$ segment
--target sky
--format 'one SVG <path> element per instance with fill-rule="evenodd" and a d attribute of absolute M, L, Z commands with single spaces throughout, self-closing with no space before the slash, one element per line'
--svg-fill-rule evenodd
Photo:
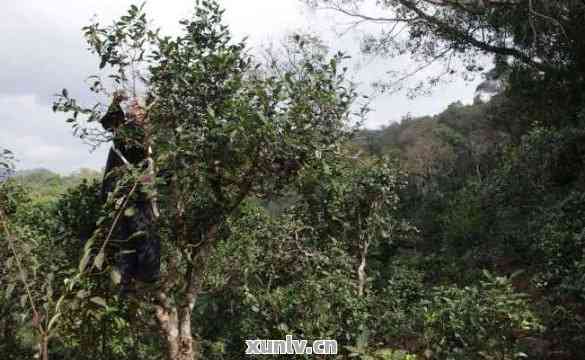
<path fill-rule="evenodd" d="M 96 15 L 104 25 L 122 15 L 134 1 L 120 0 L 78 1 L 64 0 L 13 0 L 4 5 L 0 15 L 0 148 L 9 148 L 18 160 L 17 169 L 45 168 L 63 174 L 68 174 L 82 168 L 102 169 L 105 163 L 108 146 L 104 145 L 95 150 L 72 135 L 72 131 L 63 114 L 54 114 L 51 109 L 55 94 L 67 87 L 72 97 L 91 102 L 85 79 L 97 70 L 98 59 L 88 51 L 81 30 Z M 366 59 L 356 55 L 361 34 L 359 29 L 339 37 L 339 30 L 348 20 L 329 12 L 309 10 L 298 0 L 219 0 L 226 11 L 225 20 L 236 38 L 248 37 L 248 44 L 255 52 L 273 42 L 278 42 L 293 31 L 312 32 L 322 37 L 330 49 L 344 51 L 355 56 L 351 62 L 352 76 L 365 94 L 370 92 L 369 84 L 382 76 L 390 68 L 406 70 L 414 66 L 408 59 Z M 406 115 L 429 115 L 439 113 L 454 101 L 471 102 L 479 79 L 468 82 L 459 80 L 437 87 L 430 95 L 409 99 L 404 92 L 378 97 L 371 104 L 373 110 L 364 126 L 374 128 L 397 121 Z M 150 19 L 168 35 L 179 31 L 178 21 L 190 16 L 194 0 L 149 0 L 146 4 L 146 11 Z"/>

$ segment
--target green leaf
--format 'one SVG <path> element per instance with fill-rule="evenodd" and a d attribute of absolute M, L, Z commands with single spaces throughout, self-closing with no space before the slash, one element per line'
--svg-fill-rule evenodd
<path fill-rule="evenodd" d="M 84 272 L 89 262 L 91 253 L 91 249 L 90 247 L 89 251 L 85 251 L 85 252 L 81 260 L 80 259 L 79 267 L 78 269 L 80 273 Z"/>
<path fill-rule="evenodd" d="M 105 308 L 106 306 L 107 308 L 107 304 L 106 302 L 103 298 L 99 297 L 95 296 L 97 297 L 93 297 L 89 300 L 92 302 Z"/>
<path fill-rule="evenodd" d="M 94 262 L 94 266 L 99 270 L 102 270 L 105 258 L 105 253 L 102 249 L 95 258 Z"/>
<path fill-rule="evenodd" d="M 13 283 L 9 283 L 5 291 L 5 298 L 8 299 L 9 299 L 13 292 L 15 288 L 15 284 Z"/>
<path fill-rule="evenodd" d="M 26 294 L 22 295 L 21 295 L 20 299 L 20 303 L 21 307 L 25 308 L 27 304 L 28 299 Z"/>
<path fill-rule="evenodd" d="M 79 290 L 76 295 L 77 298 L 83 299 L 89 296 L 90 295 L 89 291 L 85 290 Z"/>
<path fill-rule="evenodd" d="M 129 207 L 124 211 L 124 215 L 127 217 L 131 217 L 135 215 L 136 211 L 137 210 L 133 207 Z"/>
<path fill-rule="evenodd" d="M 49 322 L 48 326 L 48 330 L 51 330 L 57 321 L 61 316 L 61 313 L 58 313 L 54 315 Z"/>
<path fill-rule="evenodd" d="M 121 273 L 117 270 L 115 269 L 111 271 L 110 275 L 112 282 L 116 285 L 120 284 L 121 282 Z"/>

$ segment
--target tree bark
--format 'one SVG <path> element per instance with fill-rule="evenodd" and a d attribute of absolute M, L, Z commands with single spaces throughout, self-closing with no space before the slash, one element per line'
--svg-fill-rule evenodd
<path fill-rule="evenodd" d="M 369 244 L 369 242 L 366 235 L 364 239 L 362 247 L 361 260 L 358 270 L 358 277 L 359 281 L 358 294 L 361 297 L 363 297 L 365 289 L 367 277 L 366 269 Z"/>
<path fill-rule="evenodd" d="M 167 346 L 167 360 L 194 360 L 199 358 L 199 347 L 192 334 L 191 317 L 192 313 L 197 297 L 201 290 L 203 284 L 204 276 L 207 267 L 209 256 L 217 235 L 217 225 L 211 225 L 206 232 L 206 237 L 204 241 L 197 250 L 189 266 L 187 273 L 187 287 L 182 297 L 176 297 L 183 300 L 176 302 L 172 302 L 165 291 L 161 290 L 157 295 L 158 303 L 155 307 L 157 320 Z"/>
<path fill-rule="evenodd" d="M 191 332 L 191 308 L 184 307 L 173 307 L 170 309 L 166 309 L 159 307 L 156 314 L 167 345 L 167 359 L 172 360 L 191 360 L 195 359 L 195 355 L 193 343 L 193 338 Z"/>
<path fill-rule="evenodd" d="M 48 351 L 48 347 L 49 337 L 45 334 L 41 334 L 40 336 L 40 340 L 38 345 L 39 347 L 39 353 L 38 358 L 41 360 L 48 360 L 49 358 Z"/>

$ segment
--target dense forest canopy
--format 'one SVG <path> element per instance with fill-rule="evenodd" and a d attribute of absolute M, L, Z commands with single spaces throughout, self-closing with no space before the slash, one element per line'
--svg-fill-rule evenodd
<path fill-rule="evenodd" d="M 75 134 L 89 142 L 123 144 L 139 139 L 145 156 L 116 168 L 114 186 L 104 194 L 101 173 L 84 169 L 69 177 L 45 171 L 15 172 L 12 152 L 0 149 L 0 289 L 0 351 L 6 359 L 241 359 L 251 339 L 336 339 L 338 358 L 383 359 L 581 359 L 584 342 L 585 291 L 585 163 L 583 31 L 584 1 L 504 0 L 387 0 L 372 2 L 353 0 L 312 0 L 303 2 L 323 11 L 333 11 L 380 28 L 365 37 L 362 50 L 387 57 L 409 54 L 422 64 L 444 60 L 445 69 L 430 80 L 476 72 L 497 83 L 489 98 L 478 97 L 473 104 L 453 103 L 438 115 L 406 118 L 377 130 L 354 127 L 368 115 L 346 73 L 345 54 L 328 54 L 316 36 L 292 35 L 283 51 L 265 60 L 252 56 L 245 43 L 234 41 L 217 1 L 196 1 L 194 16 L 181 22 L 182 32 L 171 38 L 152 28 L 142 7 L 135 6 L 109 26 L 93 21 L 82 31 L 99 63 L 98 75 L 90 76 L 91 91 L 104 98 L 116 94 L 114 104 L 84 104 L 64 89 L 55 100 L 54 111 L 66 113 Z M 161 241 L 161 277 L 154 283 L 135 281 L 121 286 L 120 249 L 145 236 L 144 231 L 155 232 Z M 97 131 L 95 125 L 114 110 L 140 130 L 140 136 L 121 130 Z M 126 237 L 116 229 L 137 219 L 149 223 Z M 493 57 L 493 69 L 479 68 L 477 54 Z M 157 216 L 142 216 L 146 203 Z M 453 67 L 456 56 L 466 67 Z M 310 355 L 285 355 L 305 359 Z"/>

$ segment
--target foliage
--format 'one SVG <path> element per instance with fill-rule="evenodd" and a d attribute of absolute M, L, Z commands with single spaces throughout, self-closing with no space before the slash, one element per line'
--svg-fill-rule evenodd
<path fill-rule="evenodd" d="M 452 197 L 443 214 L 442 222 L 444 241 L 449 242 L 448 246 L 455 249 L 466 250 L 472 247 L 480 245 L 489 238 L 489 234 L 487 230 L 486 222 L 481 194 L 481 183 L 470 182 L 456 193 Z"/>
<path fill-rule="evenodd" d="M 77 186 L 70 189 L 64 194 L 59 199 L 55 206 L 58 218 L 63 231 L 66 233 L 68 238 L 81 239 L 87 239 L 92 235 L 102 211 L 101 206 L 100 194 L 101 186 L 100 182 L 96 181 L 90 182 L 84 181 Z"/>
<path fill-rule="evenodd" d="M 385 349 L 381 349 L 371 352 L 367 350 L 355 347 L 347 347 L 351 352 L 350 356 L 354 357 L 358 357 L 364 360 L 415 360 L 417 359 L 416 355 L 410 354 L 404 351 L 399 350 Z"/>
<path fill-rule="evenodd" d="M 541 272 L 538 278 L 539 286 L 549 288 L 557 287 L 561 294 L 575 296 L 582 299 L 585 295 L 585 291 L 583 279 L 583 269 L 585 265 L 584 251 L 585 247 L 583 235 L 584 226 L 582 219 L 584 194 L 580 192 L 573 192 L 552 207 L 537 215 L 539 220 L 534 220 L 532 227 L 538 229 L 533 235 L 533 248 L 535 255 L 542 259 Z"/>
<path fill-rule="evenodd" d="M 437 287 L 432 290 L 430 300 L 424 303 L 424 338 L 427 345 L 439 358 L 446 358 L 464 359 L 475 357 L 489 359 L 515 359 L 517 355 L 515 348 L 515 335 L 517 331 L 538 331 L 541 327 L 538 319 L 529 308 L 526 296 L 515 292 L 509 279 L 495 276 L 485 273 L 485 279 L 476 286 L 462 288 L 450 287 Z"/>
<path fill-rule="evenodd" d="M 50 337 L 54 335 L 59 323 L 59 319 L 63 313 L 62 300 L 60 295 L 64 278 L 67 274 L 65 253 L 62 249 L 56 248 L 58 238 L 53 236 L 55 227 L 54 219 L 45 217 L 42 203 L 35 204 L 26 201 L 28 195 L 22 187 L 15 186 L 12 179 L 0 184 L 0 239 L 3 248 L 2 257 L 5 268 L 0 279 L 5 289 L 3 296 L 7 299 L 11 309 L 21 317 L 20 322 L 29 322 L 34 333 L 33 337 L 39 346 L 39 353 L 46 353 L 46 346 Z M 8 330 L 16 337 L 16 322 L 10 323 Z M 19 344 L 13 338 L 13 346 Z M 16 304 L 13 299 L 19 299 Z"/>
<path fill-rule="evenodd" d="M 389 309 L 380 309 L 380 300 L 375 290 L 371 288 L 363 295 L 359 295 L 363 285 L 355 274 L 360 262 L 362 243 L 350 241 L 355 238 L 371 237 L 371 252 L 376 255 L 385 242 L 400 235 L 395 209 L 390 205 L 381 205 L 386 212 L 374 218 L 365 213 L 370 222 L 360 221 L 355 209 L 370 210 L 373 202 L 365 202 L 375 196 L 375 186 L 387 186 L 387 202 L 397 202 L 390 196 L 399 188 L 393 181 L 396 169 L 389 165 L 369 164 L 353 170 L 346 177 L 329 177 L 335 189 L 331 189 L 329 201 L 319 203 L 327 206 L 332 220 L 308 223 L 312 212 L 304 213 L 307 204 L 318 204 L 317 200 L 325 189 L 312 182 L 312 170 L 322 174 L 322 168 L 306 169 L 302 183 L 308 180 L 312 187 L 304 187 L 303 196 L 297 200 L 291 211 L 272 217 L 258 207 L 249 207 L 235 220 L 230 222 L 230 237 L 219 244 L 209 272 L 213 295 L 206 300 L 210 305 L 201 309 L 201 321 L 208 321 L 214 331 L 205 336 L 213 343 L 225 342 L 227 351 L 241 350 L 241 336 L 260 338 L 282 338 L 289 333 L 306 339 L 333 338 L 344 344 L 354 343 L 368 332 L 367 328 L 379 326 L 383 321 L 378 321 L 375 314 Z M 320 223 L 332 230 L 326 239 L 322 239 L 323 230 L 316 227 Z M 356 199 L 363 196 L 365 200 L 356 209 Z M 229 317 L 229 322 L 220 321 L 222 314 Z M 388 238 L 381 235 L 382 228 L 388 231 Z M 372 270 L 373 277 L 380 272 Z M 331 176 L 337 171 L 330 168 Z M 407 296 L 396 292 L 391 295 Z M 229 309 L 220 310 L 229 304 Z"/>
<path fill-rule="evenodd" d="M 144 309 L 155 309 L 159 327 L 166 335 L 169 357 L 191 358 L 194 354 L 191 330 L 191 313 L 196 307 L 210 256 L 217 242 L 225 236 L 226 221 L 238 210 L 245 199 L 252 197 L 275 197 L 281 195 L 303 167 L 319 162 L 322 153 L 334 151 L 347 136 L 351 104 L 356 95 L 352 85 L 345 80 L 345 70 L 337 67 L 344 57 L 341 53 L 327 59 L 323 54 L 299 51 L 298 62 L 283 69 L 278 63 L 262 64 L 248 54 L 244 42 L 234 43 L 228 28 L 222 22 L 223 11 L 215 1 L 197 1 L 193 18 L 181 21 L 183 32 L 175 37 L 166 37 L 150 29 L 142 8 L 132 6 L 127 15 L 106 28 L 95 22 L 83 29 L 92 51 L 101 58 L 100 67 L 111 71 L 110 77 L 116 85 L 136 97 L 144 89 L 144 137 L 153 151 L 148 163 L 128 168 L 117 188 L 109 197 L 95 231 L 87 243 L 79 268 L 82 276 L 86 268 L 112 272 L 114 263 L 107 255 L 112 240 L 107 229 L 116 225 L 117 219 L 133 209 L 126 207 L 139 192 L 160 210 L 160 219 L 156 225 L 163 238 L 165 251 L 162 279 L 151 294 L 141 299 Z M 56 101 L 54 110 L 73 114 L 70 121 L 79 136 L 97 143 L 104 137 L 93 134 L 85 125 L 100 118 L 100 104 L 84 108 L 64 90 Z M 92 91 L 102 94 L 107 92 L 98 76 Z M 295 46 L 302 50 L 304 45 L 300 38 Z M 123 129 L 120 134 L 131 141 Z M 93 292 L 100 288 L 83 288 Z"/>
<path fill-rule="evenodd" d="M 91 77 L 91 91 L 102 97 L 124 90 L 142 108 L 144 141 L 153 151 L 144 163 L 120 169 L 120 180 L 103 204 L 97 172 L 85 171 L 66 177 L 41 170 L 13 174 L 11 152 L 0 152 L 0 269 L 0 332 L 4 337 L 0 349 L 7 359 L 23 359 L 49 345 L 51 357 L 86 359 L 241 359 L 245 338 L 281 339 L 288 335 L 308 340 L 338 339 L 342 356 L 369 359 L 494 359 L 579 357 L 583 340 L 583 184 L 582 14 L 585 8 L 579 1 L 446 2 L 393 0 L 375 2 L 381 16 L 375 18 L 360 12 L 362 1 L 310 1 L 332 7 L 359 21 L 407 25 L 407 35 L 395 37 L 389 27 L 364 41 L 364 52 L 393 56 L 409 53 L 422 62 L 459 57 L 470 73 L 482 72 L 476 54 L 495 54 L 494 76 L 506 89 L 486 103 L 452 104 L 440 115 L 405 119 L 380 130 L 354 131 L 349 125 L 367 114 L 367 107 L 356 109 L 357 94 L 346 76 L 343 53 L 330 56 L 325 44 L 309 34 L 291 35 L 282 53 L 270 52 L 266 62 L 252 55 L 244 42 L 235 42 L 222 19 L 224 12 L 215 1 L 197 1 L 194 16 L 181 22 L 182 32 L 174 37 L 152 29 L 142 6 L 133 6 L 109 27 L 96 22 L 82 29 L 92 52 L 99 58 L 100 75 Z M 134 283 L 131 295 L 121 294 L 116 266 L 117 241 L 111 232 L 120 218 L 137 211 L 131 202 L 142 197 L 161 212 L 153 228 L 163 238 L 163 276 L 156 285 Z M 53 109 L 67 113 L 76 135 L 95 144 L 110 140 L 110 135 L 94 130 L 106 107 L 101 104 L 83 105 L 63 89 Z"/>
<path fill-rule="evenodd" d="M 2 181 L 9 176 L 10 176 L 14 166 L 13 161 L 13 155 L 11 151 L 7 149 L 0 149 L 1 150 L 0 155 L 0 181 Z"/>
<path fill-rule="evenodd" d="M 435 63 L 443 63 L 443 68 L 430 75 L 427 85 L 433 86 L 443 78 L 460 74 L 466 78 L 485 71 L 480 55 L 485 54 L 494 60 L 496 78 L 506 82 L 506 94 L 512 105 L 507 105 L 514 115 L 506 118 L 518 123 L 526 119 L 520 128 L 525 130 L 530 122 L 537 120 L 553 125 L 575 124 L 577 113 L 582 105 L 583 69 L 584 47 L 581 40 L 583 28 L 582 17 L 585 11 L 585 5 L 579 0 L 559 1 L 538 0 L 500 1 L 447 1 L 443 2 L 410 0 L 391 0 L 377 1 L 373 4 L 360 0 L 304 0 L 315 8 L 333 10 L 346 16 L 355 27 L 367 23 L 374 24 L 373 30 L 368 30 L 361 48 L 365 53 L 390 57 L 397 57 L 407 53 L 422 65 L 413 71 L 409 69 L 404 76 L 398 75 L 389 82 L 380 81 L 381 90 L 400 88 L 402 80 L 417 74 Z M 415 91 L 425 90 L 425 83 L 414 86 Z"/>
<path fill-rule="evenodd" d="M 82 169 L 69 175 L 64 176 L 57 174 L 45 169 L 36 169 L 32 170 L 26 170 L 16 171 L 12 177 L 16 182 L 27 188 L 33 193 L 35 201 L 46 202 L 50 202 L 67 190 L 76 186 L 85 181 L 93 181 L 101 179 L 101 173 L 90 169 Z"/>

